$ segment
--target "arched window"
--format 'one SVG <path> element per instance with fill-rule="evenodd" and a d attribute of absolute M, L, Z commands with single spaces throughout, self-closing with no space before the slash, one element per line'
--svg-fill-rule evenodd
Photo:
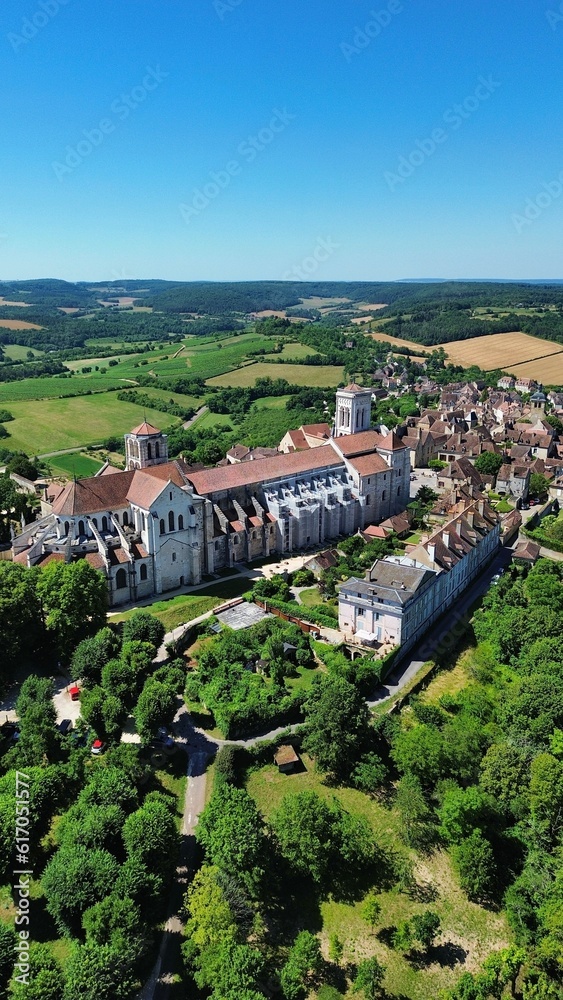
<path fill-rule="evenodd" d="M 152 458 L 152 447 L 150 441 L 147 445 L 147 456 L 150 461 Z"/>
<path fill-rule="evenodd" d="M 117 571 L 116 578 L 116 589 L 122 589 L 126 588 L 127 584 L 127 577 L 125 569 L 121 568 Z"/>
<path fill-rule="evenodd" d="M 173 532 L 175 530 L 174 525 L 174 515 L 173 511 L 170 511 L 168 517 L 168 523 L 169 531 Z"/>
<path fill-rule="evenodd" d="M 184 526 L 183 516 L 179 514 L 178 519 L 178 530 L 183 530 Z"/>
<path fill-rule="evenodd" d="M 104 515 L 102 518 L 102 530 L 107 532 L 108 530 L 108 521 L 106 516 Z"/>
<path fill-rule="evenodd" d="M 80 520 L 78 524 L 78 531 L 79 535 L 83 536 L 85 534 L 85 530 L 84 521 Z"/>
<path fill-rule="evenodd" d="M 158 458 L 160 457 L 160 451 L 159 444 L 157 441 L 155 444 L 155 457 Z"/>
<path fill-rule="evenodd" d="M 92 518 L 92 523 L 97 530 L 98 527 L 97 518 Z"/>
<path fill-rule="evenodd" d="M 124 511 L 123 516 L 123 526 L 128 526 L 129 524 L 129 520 L 127 511 Z"/>
<path fill-rule="evenodd" d="M 165 533 L 165 524 L 164 519 L 160 519 L 160 533 L 161 535 Z"/>
<path fill-rule="evenodd" d="M 141 581 L 146 581 L 147 579 L 147 568 L 146 564 L 141 564 L 140 569 L 140 577 Z"/>
<path fill-rule="evenodd" d="M 70 523 L 66 522 L 64 524 L 64 533 L 65 537 L 68 536 L 69 532 L 69 524 Z"/>

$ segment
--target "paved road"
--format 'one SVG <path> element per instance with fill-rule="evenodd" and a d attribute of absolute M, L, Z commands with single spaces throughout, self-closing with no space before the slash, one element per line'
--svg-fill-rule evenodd
<path fill-rule="evenodd" d="M 183 423 L 183 429 L 187 429 L 191 427 L 201 416 L 208 412 L 208 406 L 204 405 L 196 411 L 196 412 L 190 419 Z"/>

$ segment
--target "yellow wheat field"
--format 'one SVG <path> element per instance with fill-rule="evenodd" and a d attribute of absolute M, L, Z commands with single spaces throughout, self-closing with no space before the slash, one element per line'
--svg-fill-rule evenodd
<path fill-rule="evenodd" d="M 0 319 L 0 327 L 18 331 L 25 330 L 40 330 L 44 328 L 32 323 L 20 320 L 4 319 Z"/>
<path fill-rule="evenodd" d="M 502 369 L 512 370 L 515 365 L 520 365 L 519 374 L 534 377 L 523 370 L 523 363 L 563 353 L 563 346 L 551 341 L 544 340 L 519 332 L 509 332 L 478 337 L 470 340 L 456 341 L 442 345 L 447 353 L 449 361 L 468 367 L 475 364 L 485 370 Z"/>
<path fill-rule="evenodd" d="M 531 378 L 546 385 L 559 386 L 563 386 L 563 351 L 554 355 L 538 360 L 515 365 L 508 366 L 509 371 L 516 376 L 522 376 Z"/>

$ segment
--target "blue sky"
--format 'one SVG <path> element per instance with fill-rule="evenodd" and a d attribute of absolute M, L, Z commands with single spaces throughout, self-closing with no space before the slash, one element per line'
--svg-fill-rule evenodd
<path fill-rule="evenodd" d="M 563 277 L 561 238 L 563 218 L 563 3 L 558 0 L 452 2 L 448 0 L 389 0 L 382 2 L 307 0 L 95 0 L 5 0 L 0 11 L 1 117 L 0 279 L 51 276 L 75 280 L 145 277 L 191 280 L 272 279 L 302 274 L 305 259 L 311 278 L 384 280 L 408 277 Z"/>

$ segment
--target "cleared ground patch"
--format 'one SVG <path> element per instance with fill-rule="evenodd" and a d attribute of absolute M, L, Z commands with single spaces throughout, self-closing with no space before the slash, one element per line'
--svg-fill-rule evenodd
<path fill-rule="evenodd" d="M 115 393 L 101 395 L 82 396 L 60 399 L 17 401 L 10 402 L 10 409 L 15 419 L 9 423 L 10 438 L 5 439 L 6 446 L 14 450 L 21 449 L 30 454 L 44 454 L 59 450 L 98 443 L 111 436 L 122 436 L 145 419 L 160 429 L 165 429 L 178 422 L 178 418 L 161 412 L 118 400 Z"/>
<path fill-rule="evenodd" d="M 531 336 L 521 332 L 508 332 L 478 337 L 468 340 L 455 341 L 442 345 L 447 352 L 449 361 L 467 367 L 476 364 L 485 370 L 504 369 L 511 370 L 516 365 L 563 352 L 563 345 Z M 520 374 L 529 374 L 520 368 Z"/>
<path fill-rule="evenodd" d="M 268 377 L 285 379 L 292 384 L 307 386 L 326 387 L 334 387 L 344 380 L 344 366 L 314 366 L 255 363 L 240 369 L 206 380 L 209 385 L 236 387 L 244 387 L 253 386 L 258 378 Z"/>
<path fill-rule="evenodd" d="M 317 355 L 319 352 L 313 348 L 303 344 L 297 343 L 285 343 L 282 352 L 278 354 L 269 354 L 265 355 L 266 358 L 277 359 L 300 359 L 310 355 Z"/>
<path fill-rule="evenodd" d="M 40 330 L 44 328 L 42 326 L 21 320 L 9 319 L 0 319 L 0 327 L 17 331 L 30 330 Z"/>
<path fill-rule="evenodd" d="M 4 297 L 0 296 L 0 306 L 13 307 L 22 307 L 27 308 L 31 306 L 31 304 L 26 302 L 18 301 L 10 301 L 5 299 Z"/>
<path fill-rule="evenodd" d="M 28 359 L 27 355 L 31 351 L 35 359 L 36 358 L 44 356 L 44 352 L 21 345 L 13 344 L 3 345 L 3 351 L 5 359 L 14 360 L 20 360 L 27 361 Z"/>

